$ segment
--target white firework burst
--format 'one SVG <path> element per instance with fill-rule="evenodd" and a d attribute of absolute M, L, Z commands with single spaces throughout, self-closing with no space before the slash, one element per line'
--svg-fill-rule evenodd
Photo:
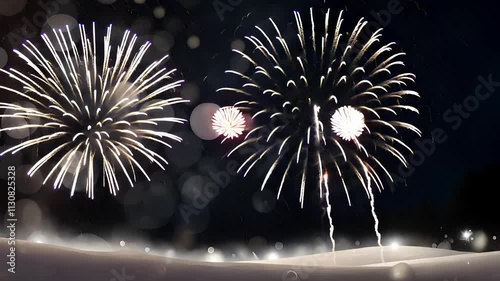
<path fill-rule="evenodd" d="M 379 243 L 378 222 L 374 211 L 372 183 L 381 191 L 384 185 L 378 173 L 383 173 L 392 181 L 391 175 L 381 158 L 390 155 L 406 166 L 407 160 L 402 150 L 412 151 L 401 139 L 403 129 L 421 135 L 420 131 L 413 125 L 402 121 L 405 111 L 419 113 L 415 107 L 405 104 L 413 97 L 419 98 L 419 93 L 408 88 L 415 82 L 415 74 L 401 71 L 405 65 L 400 59 L 406 54 L 394 51 L 395 43 L 382 44 L 381 29 L 371 33 L 366 21 L 361 19 L 349 33 L 342 32 L 342 11 L 331 29 L 330 9 L 325 13 L 315 13 L 311 7 L 309 16 L 303 17 L 299 12 L 295 12 L 295 24 L 287 27 L 283 32 L 271 18 L 269 29 L 257 27 L 256 34 L 245 37 L 253 48 L 245 52 L 233 50 L 251 65 L 249 70 L 243 73 L 236 70 L 227 70 L 226 74 L 238 78 L 236 85 L 219 88 L 219 92 L 227 92 L 240 97 L 240 101 L 235 105 L 243 111 L 251 114 L 255 127 L 249 131 L 244 139 L 228 155 L 251 146 L 256 152 L 250 155 L 237 170 L 245 175 L 258 163 L 269 161 L 269 168 L 261 188 L 276 174 L 281 178 L 278 193 L 279 199 L 286 177 L 300 176 L 300 202 L 303 207 L 307 179 L 316 178 L 320 197 L 324 194 L 323 190 L 329 186 L 327 181 L 336 181 L 343 187 L 350 205 L 349 191 L 343 176 L 350 171 L 365 190 L 371 204 Z M 330 122 L 332 126 L 323 126 Z M 311 173 L 311 166 L 315 172 Z"/>
<path fill-rule="evenodd" d="M 57 161 L 46 177 L 43 184 L 52 178 L 54 188 L 60 188 L 65 178 L 72 175 L 71 197 L 73 196 L 77 182 L 84 180 L 88 197 L 94 198 L 94 171 L 99 168 L 103 170 L 103 186 L 107 186 L 114 196 L 119 189 L 118 172 L 123 173 L 132 187 L 136 179 L 136 169 L 141 171 L 148 180 L 150 180 L 147 172 L 138 160 L 140 156 L 164 169 L 169 162 L 148 146 L 151 142 L 170 147 L 169 141 L 182 142 L 181 137 L 157 129 L 162 122 L 185 123 L 184 119 L 160 115 L 164 108 L 176 104 L 187 102 L 174 94 L 168 98 L 167 93 L 179 87 L 183 81 L 173 79 L 176 69 L 159 68 L 168 60 L 168 55 L 145 67 L 141 67 L 142 61 L 151 43 L 146 43 L 136 48 L 137 36 L 125 31 L 121 42 L 116 49 L 111 43 L 112 26 L 108 27 L 104 40 L 103 53 L 96 47 L 95 23 L 92 28 L 91 39 L 84 25 L 79 25 L 80 37 L 80 47 L 75 43 L 67 26 L 65 33 L 61 30 L 53 30 L 53 40 L 46 34 L 41 35 L 46 46 L 39 49 L 29 40 L 23 44 L 24 52 L 13 50 L 29 67 L 28 73 L 13 68 L 3 71 L 23 87 L 0 86 L 0 88 L 16 95 L 20 99 L 32 102 L 37 108 L 25 108 L 14 103 L 0 102 L 0 108 L 7 110 L 0 117 L 29 120 L 40 120 L 35 124 L 3 128 L 2 131 L 21 130 L 28 128 L 40 128 L 39 132 L 43 132 L 39 136 L 26 140 L 3 152 L 0 156 L 10 153 L 14 154 L 31 147 L 44 145 L 51 150 L 35 163 L 28 172 L 30 176 L 50 161 Z"/>
<path fill-rule="evenodd" d="M 245 129 L 245 120 L 241 111 L 233 106 L 227 106 L 219 109 L 214 115 L 212 119 L 212 127 L 219 135 L 223 135 L 225 138 L 223 142 L 227 139 L 231 139 L 239 137 Z"/>
<path fill-rule="evenodd" d="M 332 115 L 331 120 L 332 129 L 338 136 L 344 140 L 349 141 L 355 141 L 356 143 L 358 137 L 362 134 L 366 126 L 364 120 L 364 115 L 359 111 L 350 106 L 345 106 L 336 110 L 334 114 Z"/>

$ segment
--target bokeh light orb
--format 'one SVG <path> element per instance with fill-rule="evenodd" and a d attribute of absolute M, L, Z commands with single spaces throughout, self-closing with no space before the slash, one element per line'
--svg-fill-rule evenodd
<path fill-rule="evenodd" d="M 199 88 L 196 84 L 192 83 L 186 83 L 182 88 L 180 93 L 182 98 L 186 100 L 190 100 L 188 104 L 193 104 L 197 102 L 199 98 L 200 94 L 200 92 Z"/>
<path fill-rule="evenodd" d="M 27 3 L 27 0 L 4 0 L 0 1 L 0 15 L 5 16 L 12 16 L 17 14 L 21 12 L 25 7 Z"/>
<path fill-rule="evenodd" d="M 165 30 L 155 32 L 152 43 L 155 49 L 161 53 L 164 54 L 169 53 L 175 43 L 175 39 L 173 35 L 169 32 Z"/>
<path fill-rule="evenodd" d="M 252 198 L 253 207 L 259 212 L 262 213 L 268 213 L 272 211 L 275 207 L 277 201 L 276 196 L 273 192 L 267 189 L 263 189 L 265 190 L 255 192 Z"/>
<path fill-rule="evenodd" d="M 276 242 L 275 244 L 275 248 L 280 251 L 283 250 L 284 246 L 285 245 L 281 242 Z"/>
<path fill-rule="evenodd" d="M 214 247 L 209 247 L 207 250 L 207 251 L 209 254 L 213 254 L 215 251 Z"/>
<path fill-rule="evenodd" d="M 160 6 L 157 6 L 153 11 L 153 16 L 154 14 L 155 18 L 160 19 L 164 17 L 166 12 L 164 7 Z"/>
<path fill-rule="evenodd" d="M 200 38 L 197 36 L 193 35 L 188 38 L 187 43 L 188 47 L 192 49 L 197 49 L 200 45 Z"/>
<path fill-rule="evenodd" d="M 27 120 L 27 119 L 18 118 L 14 118 L 3 116 L 1 122 L 1 128 L 4 129 L 17 127 L 26 126 L 29 124 Z M 3 131 L 10 137 L 16 139 L 22 139 L 26 138 L 31 135 L 30 134 L 31 132 L 29 128 L 23 128 L 19 129 L 14 129 Z M 7 109 L 9 110 L 5 110 L 5 115 L 13 114 L 16 113 L 12 110 Z M 21 105 L 18 102 L 17 105 Z"/>
<path fill-rule="evenodd" d="M 15 214 L 17 219 L 16 228 L 16 238 L 25 239 L 30 236 L 33 232 L 37 231 L 41 226 L 43 218 L 41 209 L 39 205 L 34 201 L 30 199 L 22 199 L 17 201 L 16 202 L 16 212 Z"/>
<path fill-rule="evenodd" d="M 475 233 L 475 236 L 472 245 L 471 245 L 474 251 L 479 252 L 483 252 L 486 248 L 488 244 L 488 236 L 485 232 L 481 231 L 479 231 Z"/>
<path fill-rule="evenodd" d="M 5 49 L 1 48 L 0 49 L 0 68 L 4 68 L 7 64 L 8 60 L 8 55 Z"/>
<path fill-rule="evenodd" d="M 42 33 L 45 33 L 54 47 L 58 52 L 64 50 L 61 48 L 59 43 L 52 30 L 60 30 L 66 39 L 69 40 L 68 29 L 71 34 L 71 37 L 75 43 L 79 42 L 80 38 L 79 33 L 78 23 L 76 19 L 70 15 L 64 14 L 57 14 L 48 18 L 46 22 L 42 28 Z"/>
<path fill-rule="evenodd" d="M 220 107 L 216 104 L 212 103 L 204 103 L 197 106 L 192 112 L 190 118 L 190 125 L 195 135 L 204 140 L 212 140 L 216 139 L 219 135 L 212 127 L 212 116 L 218 111 Z"/>
<path fill-rule="evenodd" d="M 237 50 L 241 52 L 244 52 L 246 45 L 244 41 L 240 39 L 235 39 L 237 40 L 232 41 L 231 45 L 231 49 L 233 50 Z"/>
<path fill-rule="evenodd" d="M 34 173 L 31 177 L 28 175 L 28 171 L 31 169 L 31 165 L 27 165 L 16 168 L 16 187 L 17 191 L 27 195 L 33 194 L 39 191 L 42 187 L 44 178 L 39 170 Z"/>
<path fill-rule="evenodd" d="M 412 281 L 416 279 L 416 275 L 415 272 L 412 267 L 408 264 L 404 262 L 401 262 L 391 267 L 390 272 L 390 279 L 388 280 L 395 281 Z"/>

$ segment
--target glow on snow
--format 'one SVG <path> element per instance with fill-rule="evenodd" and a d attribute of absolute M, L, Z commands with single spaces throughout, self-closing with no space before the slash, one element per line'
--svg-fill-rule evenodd
<path fill-rule="evenodd" d="M 239 137 L 243 132 L 245 128 L 245 120 L 240 110 L 234 107 L 230 106 L 220 108 L 214 115 L 212 119 L 213 128 L 219 135 L 223 135 L 225 138 L 223 142 L 227 139 L 231 139 Z"/>
<path fill-rule="evenodd" d="M 102 163 L 103 185 L 107 184 L 111 193 L 115 195 L 119 188 L 116 172 L 123 172 L 132 187 L 136 179 L 136 168 L 149 180 L 148 174 L 137 160 L 137 155 L 143 156 L 163 169 L 168 164 L 167 160 L 147 146 L 148 141 L 171 147 L 167 141 L 182 142 L 181 138 L 167 132 L 158 131 L 156 127 L 160 122 L 185 123 L 185 120 L 172 117 L 150 117 L 151 113 L 161 111 L 167 106 L 187 102 L 181 98 L 174 96 L 165 98 L 164 94 L 179 87 L 183 81 L 172 79 L 177 69 L 158 68 L 169 58 L 166 56 L 139 70 L 143 58 L 151 44 L 148 42 L 136 48 L 137 37 L 128 31 L 124 32 L 121 43 L 116 49 L 111 44 L 111 36 L 112 26 L 108 27 L 104 42 L 102 59 L 96 46 L 96 35 L 94 23 L 90 39 L 84 25 L 79 25 L 81 48 L 77 47 L 67 26 L 65 31 L 53 30 L 54 41 L 46 34 L 41 35 L 47 49 L 38 49 L 31 41 L 26 41 L 23 45 L 26 55 L 17 50 L 13 50 L 30 68 L 29 75 L 12 68 L 7 71 L 0 69 L 22 85 L 22 89 L 0 86 L 1 88 L 35 104 L 37 108 L 26 108 L 13 103 L 0 103 L 0 108 L 8 110 L 1 117 L 29 120 L 35 117 L 40 118 L 40 123 L 28 125 L 3 128 L 2 131 L 32 128 L 44 128 L 45 134 L 25 141 L 5 151 L 0 155 L 13 154 L 28 148 L 44 144 L 52 146 L 50 152 L 36 162 L 28 172 L 30 176 L 50 161 L 57 161 L 44 180 L 44 185 L 50 178 L 54 179 L 54 188 L 60 188 L 64 178 L 73 173 L 71 195 L 73 196 L 77 182 L 83 178 L 88 196 L 94 199 L 94 172 Z M 62 51 L 58 53 L 56 46 Z"/>
<path fill-rule="evenodd" d="M 370 33 L 365 19 L 360 19 L 351 32 L 342 33 L 343 20 L 341 11 L 334 26 L 330 29 L 330 9 L 325 13 L 316 13 L 310 8 L 310 14 L 305 17 L 295 11 L 295 29 L 291 35 L 289 27 L 283 32 L 271 18 L 268 32 L 265 27 L 256 27 L 256 33 L 245 37 L 253 47 L 247 52 L 232 50 L 250 63 L 250 69 L 244 73 L 234 70 L 227 70 L 226 74 L 238 78 L 236 84 L 220 88 L 217 92 L 226 92 L 241 97 L 234 106 L 250 114 L 255 125 L 228 155 L 249 146 L 258 147 L 257 151 L 249 156 L 237 170 L 246 176 L 257 163 L 268 163 L 269 168 L 261 186 L 263 190 L 271 177 L 279 178 L 278 200 L 287 178 L 298 178 L 300 185 L 299 200 L 303 208 L 307 179 L 316 179 L 320 198 L 324 197 L 322 186 L 326 187 L 328 211 L 331 212 L 328 187 L 342 186 L 351 205 L 348 189 L 344 176 L 348 170 L 357 179 L 369 198 L 379 246 L 381 242 L 374 202 L 373 185 L 381 192 L 383 185 L 380 173 L 392 181 L 391 174 L 381 160 L 390 156 L 407 166 L 407 161 L 403 152 L 413 153 L 412 149 L 401 140 L 401 128 L 421 136 L 421 132 L 412 124 L 400 121 L 402 111 L 419 114 L 415 107 L 405 104 L 409 98 L 419 98 L 419 93 L 409 89 L 409 84 L 415 84 L 415 74 L 400 71 L 405 65 L 400 59 L 406 54 L 394 51 L 395 43 L 381 44 L 381 29 Z M 333 221 L 330 215 L 331 234 L 333 249 L 335 245 L 333 238 Z"/>

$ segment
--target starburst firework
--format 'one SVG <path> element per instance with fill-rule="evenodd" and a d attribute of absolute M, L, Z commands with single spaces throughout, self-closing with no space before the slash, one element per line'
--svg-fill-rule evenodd
<path fill-rule="evenodd" d="M 309 16 L 304 19 L 299 12 L 295 12 L 295 24 L 283 32 L 271 18 L 271 32 L 266 32 L 265 28 L 257 27 L 257 34 L 244 37 L 254 47 L 248 52 L 233 50 L 250 63 L 250 69 L 244 73 L 233 70 L 226 71 L 227 75 L 237 76 L 238 80 L 236 86 L 224 87 L 218 90 L 241 96 L 236 106 L 243 111 L 251 114 L 255 126 L 246 136 L 227 156 L 240 149 L 257 144 L 259 148 L 240 166 L 238 171 L 246 170 L 245 175 L 259 162 L 269 161 L 269 168 L 262 185 L 262 190 L 273 175 L 280 177 L 279 198 L 286 178 L 296 174 L 300 177 L 300 202 L 303 207 L 307 178 L 317 178 L 319 194 L 323 197 L 323 189 L 329 186 L 327 181 L 334 179 L 344 187 L 350 205 L 349 192 L 343 176 L 350 170 L 363 186 L 371 203 L 379 243 L 378 222 L 374 209 L 372 183 L 381 191 L 384 185 L 378 173 L 383 172 L 392 182 L 391 175 L 379 158 L 387 152 L 406 166 L 408 161 L 400 150 L 412 151 L 402 140 L 400 129 L 406 129 L 420 136 L 421 132 L 411 124 L 400 121 L 403 111 L 419 113 L 416 107 L 404 104 L 412 97 L 419 97 L 418 92 L 408 89 L 415 81 L 415 75 L 400 71 L 405 64 L 399 59 L 406 54 L 393 51 L 395 43 L 381 44 L 381 28 L 373 33 L 368 30 L 367 21 L 361 19 L 350 33 L 342 33 L 342 11 L 334 27 L 330 29 L 330 9 L 322 16 L 317 25 L 318 14 L 311 8 Z M 311 166 L 317 172 L 311 173 Z M 332 127 L 323 125 L 330 123 Z"/>
<path fill-rule="evenodd" d="M 3 128 L 2 131 L 39 128 L 42 133 L 38 136 L 25 141 L 3 152 L 0 156 L 9 153 L 13 154 L 31 147 L 44 145 L 50 148 L 50 152 L 36 162 L 28 172 L 30 176 L 51 160 L 57 161 L 44 180 L 44 185 L 51 177 L 55 188 L 60 188 L 67 174 L 73 174 L 71 193 L 72 197 L 78 181 L 84 180 L 88 196 L 94 199 L 94 172 L 101 164 L 103 173 L 103 186 L 107 184 L 111 193 L 115 195 L 119 188 L 117 172 L 123 173 L 132 187 L 136 179 L 135 169 L 140 170 L 149 181 L 149 176 L 136 156 L 143 156 L 163 169 L 168 163 L 163 157 L 148 147 L 148 143 L 157 143 L 170 147 L 169 141 L 182 142 L 181 137 L 162 131 L 157 131 L 157 125 L 163 122 L 178 123 L 186 123 L 183 119 L 165 116 L 155 116 L 167 106 L 187 102 L 179 97 L 163 97 L 166 93 L 179 87 L 183 81 L 173 79 L 176 69 L 159 68 L 168 60 L 168 55 L 154 62 L 141 70 L 141 63 L 151 43 L 148 42 L 136 48 L 137 37 L 128 31 L 124 32 L 121 43 L 115 50 L 111 44 L 111 26 L 108 27 L 104 42 L 102 58 L 96 47 L 96 32 L 94 23 L 90 39 L 84 25 L 79 25 L 81 46 L 77 46 L 67 26 L 65 31 L 53 30 L 53 40 L 46 34 L 41 35 L 45 45 L 43 49 L 39 49 L 31 41 L 26 41 L 23 45 L 25 53 L 13 50 L 29 67 L 29 74 L 12 68 L 7 71 L 0 69 L 23 86 L 19 88 L 0 86 L 0 88 L 16 95 L 22 100 L 26 100 L 35 104 L 36 108 L 25 108 L 15 103 L 0 103 L 0 108 L 7 110 L 0 117 L 29 120 L 39 119 L 39 123 Z"/>
<path fill-rule="evenodd" d="M 245 120 L 240 110 L 231 106 L 220 108 L 214 115 L 212 119 L 212 127 L 219 135 L 223 135 L 225 137 L 223 142 L 227 139 L 231 139 L 239 137 L 245 129 Z"/>

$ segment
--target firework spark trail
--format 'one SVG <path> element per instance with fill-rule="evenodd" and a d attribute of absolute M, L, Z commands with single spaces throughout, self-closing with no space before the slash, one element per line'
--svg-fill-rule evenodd
<path fill-rule="evenodd" d="M 103 173 L 103 186 L 107 186 L 114 196 L 119 189 L 117 171 L 123 172 L 132 188 L 136 179 L 135 167 L 141 171 L 149 181 L 150 179 L 143 166 L 136 159 L 139 154 L 164 169 L 168 162 L 160 155 L 147 146 L 148 142 L 158 143 L 168 147 L 172 147 L 164 139 L 179 142 L 183 139 L 170 133 L 157 130 L 157 126 L 163 122 L 184 124 L 186 120 L 168 116 L 154 117 L 154 112 L 163 111 L 164 107 L 187 102 L 179 97 L 163 98 L 163 94 L 177 89 L 184 81 L 171 79 L 176 69 L 169 70 L 158 67 L 168 59 L 168 54 L 140 71 L 141 62 L 152 43 L 147 42 L 136 49 L 137 36 L 128 31 L 124 32 L 121 43 L 116 49 L 116 57 L 112 58 L 111 32 L 112 26 L 108 27 L 104 42 L 102 68 L 98 65 L 99 58 L 96 46 L 96 31 L 93 23 L 91 39 L 83 25 L 79 25 L 81 46 L 78 48 L 67 25 L 65 35 L 62 30 L 53 29 L 53 40 L 46 34 L 41 35 L 46 48 L 41 50 L 28 40 L 22 45 L 26 52 L 14 51 L 32 70 L 27 74 L 13 68 L 1 71 L 22 85 L 22 89 L 0 86 L 4 90 L 15 94 L 24 100 L 34 103 L 37 108 L 24 108 L 14 103 L 0 103 L 0 108 L 7 110 L 0 117 L 27 121 L 40 117 L 40 124 L 6 127 L 0 131 L 21 130 L 28 128 L 42 128 L 47 129 L 45 134 L 23 142 L 3 152 L 0 156 L 10 153 L 14 154 L 29 147 L 44 145 L 52 146 L 51 151 L 35 163 L 28 173 L 29 177 L 52 160 L 59 159 L 43 181 L 44 185 L 51 177 L 55 177 L 53 187 L 58 190 L 69 173 L 74 175 L 71 187 L 71 196 L 73 196 L 80 178 L 85 178 L 86 192 L 90 198 L 94 198 L 94 190 L 95 170 L 101 162 Z"/>
<path fill-rule="evenodd" d="M 256 27 L 256 34 L 244 37 L 254 48 L 246 52 L 233 51 L 250 64 L 249 70 L 244 73 L 234 70 L 226 70 L 227 75 L 236 76 L 235 85 L 220 88 L 217 92 L 228 92 L 242 98 L 234 107 L 250 114 L 255 125 L 228 155 L 252 145 L 258 147 L 239 168 L 247 175 L 257 162 L 267 163 L 270 167 L 263 182 L 262 189 L 275 174 L 281 178 L 277 196 L 279 200 L 286 177 L 300 178 L 299 200 L 303 208 L 308 179 L 315 178 L 318 182 L 319 198 L 323 197 L 323 176 L 325 172 L 339 175 L 350 205 L 350 198 L 344 176 L 352 174 L 365 189 L 368 198 L 373 205 L 372 183 L 382 192 L 384 186 L 378 173 L 384 174 L 392 181 L 390 170 L 386 168 L 381 157 L 390 156 L 407 167 L 407 161 L 403 151 L 414 152 L 401 140 L 406 130 L 421 136 L 420 130 L 410 123 L 399 121 L 408 114 L 420 112 L 414 107 L 406 104 L 414 97 L 419 99 L 419 94 L 408 87 L 415 82 L 415 74 L 400 71 L 405 65 L 400 59 L 406 53 L 394 51 L 395 43 L 382 44 L 381 29 L 371 32 L 365 20 L 361 18 L 350 32 L 342 32 L 343 17 L 341 11 L 335 24 L 331 24 L 329 9 L 320 21 L 311 7 L 309 16 L 305 17 L 294 11 L 295 21 L 294 30 L 286 27 L 286 32 L 281 31 L 278 25 L 270 18 L 269 31 L 261 27 Z M 376 219 L 376 229 L 379 242 L 378 223 Z M 312 167 L 318 171 L 309 174 Z"/>
<path fill-rule="evenodd" d="M 330 201 L 330 196 L 328 182 L 328 175 L 326 172 L 324 175 L 325 190 L 325 194 L 327 207 L 327 212 L 329 220 L 330 228 L 330 232 L 329 232 L 332 245 L 332 250 L 334 263 L 336 263 L 335 250 L 335 245 L 336 247 L 334 236 L 334 225 L 332 215 L 332 207 Z"/>
<path fill-rule="evenodd" d="M 383 247 L 381 240 L 381 235 L 379 231 L 379 222 L 378 217 L 375 210 L 375 200 L 373 192 L 371 186 L 371 179 L 369 175 L 368 170 L 365 166 L 364 169 L 367 182 L 367 188 L 369 192 L 370 200 L 371 211 L 375 224 L 374 223 L 374 228 L 377 238 L 377 242 L 380 248 L 381 260 L 384 264 L 385 262 Z"/>

